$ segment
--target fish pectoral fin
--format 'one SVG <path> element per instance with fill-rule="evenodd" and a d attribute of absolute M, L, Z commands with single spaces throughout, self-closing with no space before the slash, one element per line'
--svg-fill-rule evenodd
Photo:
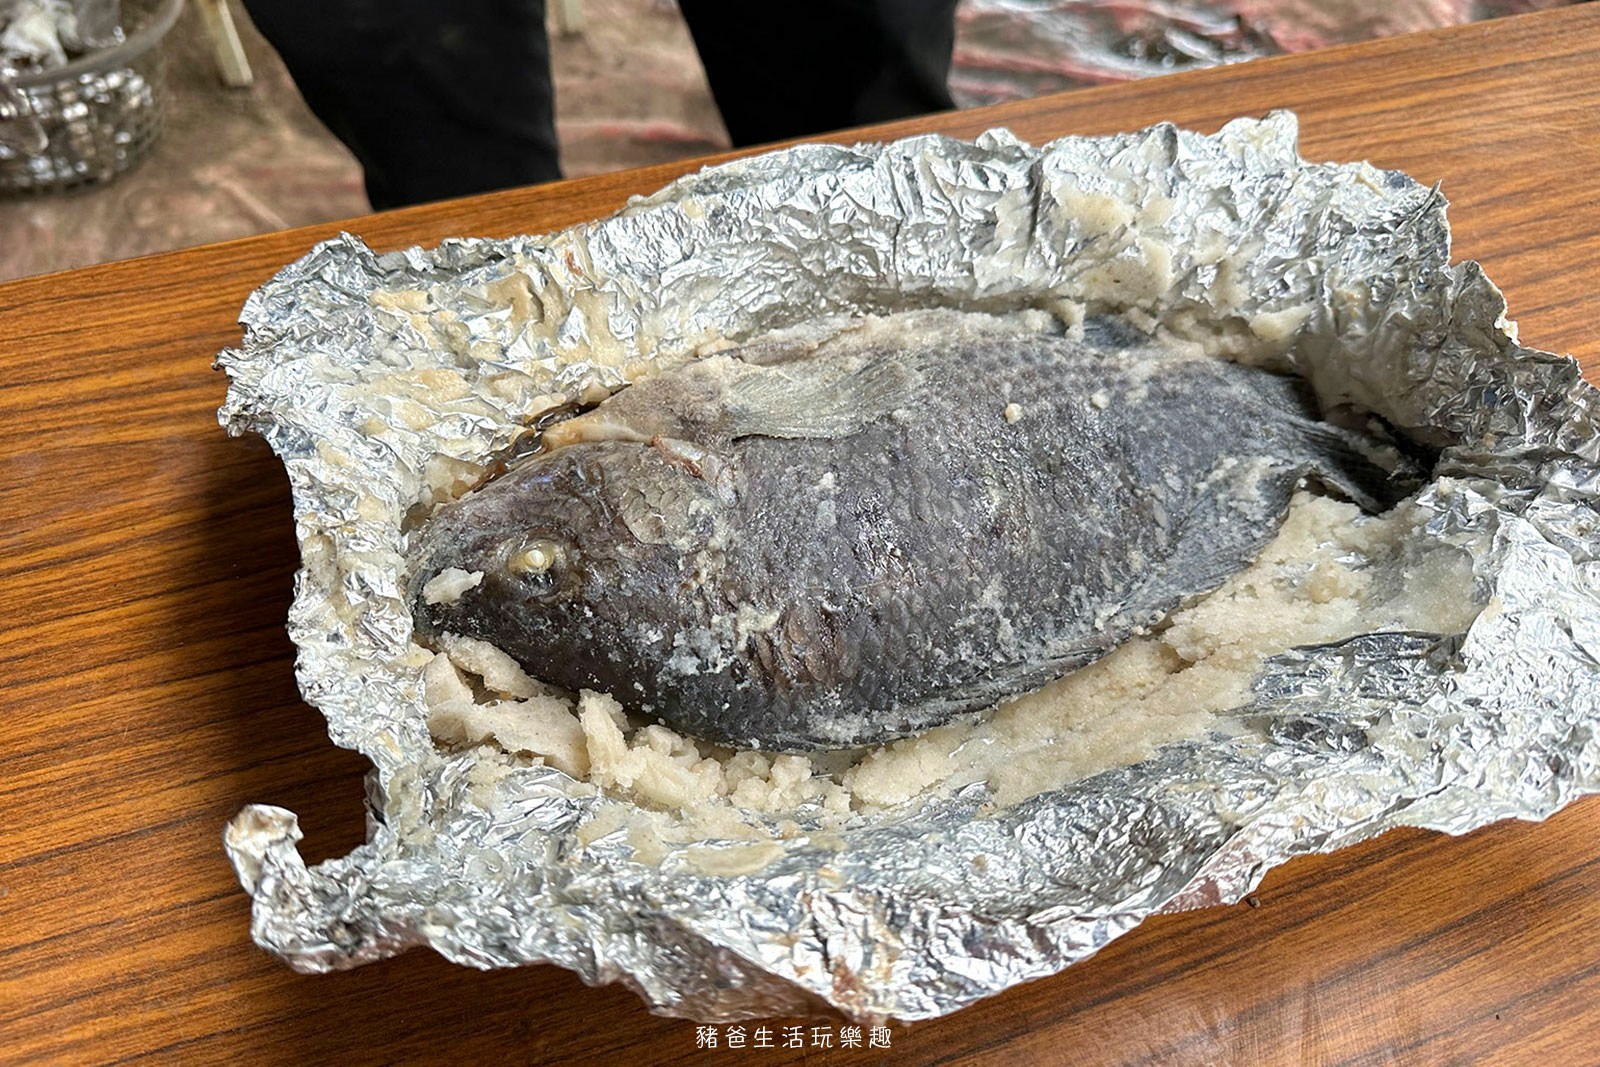
<path fill-rule="evenodd" d="M 723 381 L 723 395 L 727 416 L 726 427 L 731 437 L 760 436 L 783 438 L 836 438 L 851 435 L 897 410 L 911 406 L 923 378 L 915 365 L 890 353 L 868 352 L 850 360 L 815 362 L 801 360 L 770 365 L 743 365 Z"/>

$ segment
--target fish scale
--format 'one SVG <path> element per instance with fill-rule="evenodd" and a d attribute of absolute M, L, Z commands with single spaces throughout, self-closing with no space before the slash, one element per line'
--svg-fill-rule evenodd
<path fill-rule="evenodd" d="M 1278 529 L 1293 491 L 1310 475 L 1374 510 L 1394 503 L 1416 484 L 1413 471 L 1384 443 L 1321 423 L 1305 383 L 1253 367 L 1180 355 L 1103 330 L 1084 341 L 1013 330 L 968 329 L 948 317 L 917 326 L 868 328 L 820 345 L 766 346 L 704 358 L 629 386 L 591 411 L 546 430 L 546 448 L 439 512 L 422 531 L 412 555 L 413 618 L 424 641 L 449 631 L 493 642 L 536 677 L 570 689 L 599 689 L 689 735 L 721 743 L 792 751 L 887 742 L 982 708 L 1088 663 L 1249 563 Z M 429 603 L 423 588 L 450 568 L 485 576 L 453 602 Z M 527 570 L 530 543 L 543 569 Z"/>

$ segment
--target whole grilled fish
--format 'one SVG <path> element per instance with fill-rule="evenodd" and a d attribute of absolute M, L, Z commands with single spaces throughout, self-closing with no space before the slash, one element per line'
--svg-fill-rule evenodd
<path fill-rule="evenodd" d="M 1031 333 L 963 330 L 956 319 L 932 317 L 921 328 L 864 330 L 818 346 L 757 346 L 701 359 L 631 385 L 588 412 L 547 429 L 542 450 L 435 514 L 413 550 L 410 592 L 417 631 L 424 640 L 448 632 L 486 639 L 511 654 L 535 677 L 570 689 L 595 688 L 691 736 L 739 746 L 795 750 L 883 742 L 945 722 L 1083 666 L 1248 564 L 1279 527 L 1294 489 L 1310 475 L 1372 510 L 1395 502 L 1415 485 L 1394 477 L 1398 456 L 1375 441 L 1320 423 L 1304 382 L 1250 367 L 1137 346 L 1103 328 L 1083 342 Z M 429 583 L 451 567 L 482 578 L 453 601 Z"/>

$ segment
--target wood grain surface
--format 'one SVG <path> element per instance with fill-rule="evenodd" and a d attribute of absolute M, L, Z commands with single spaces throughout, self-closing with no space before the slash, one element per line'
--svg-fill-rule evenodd
<path fill-rule="evenodd" d="M 336 226 L 283 233 L 0 285 L 0 644 L 7 729 L 0 747 L 0 1060 L 9 1063 L 507 1063 L 890 1062 L 906 1064 L 1277 1064 L 1600 1063 L 1600 800 L 1583 800 L 1543 824 L 1502 823 L 1461 839 L 1400 831 L 1331 856 L 1300 859 L 1268 875 L 1256 904 L 1153 919 L 1091 960 L 942 1020 L 892 1028 L 891 1050 L 697 1049 L 693 1024 L 652 1017 L 621 987 L 589 989 L 555 966 L 479 974 L 421 950 L 346 974 L 299 977 L 249 943 L 248 906 L 219 847 L 222 824 L 245 802 L 272 802 L 300 812 L 308 861 L 344 853 L 363 839 L 361 758 L 329 743 L 320 716 L 299 700 L 283 628 L 297 556 L 283 471 L 259 440 L 228 440 L 214 422 L 225 384 L 208 361 L 239 337 L 235 317 L 248 292 Z M 933 129 L 964 136 L 1000 124 L 1029 139 L 1124 130 L 1167 119 L 1210 131 L 1231 117 L 1290 106 L 1301 114 L 1305 155 L 1401 168 L 1450 196 L 1458 258 L 1478 258 L 1506 292 L 1525 341 L 1600 365 L 1600 179 L 1600 8 L 1591 6 L 879 127 L 872 138 Z M 697 163 L 686 163 L 400 211 L 344 224 L 382 248 L 451 236 L 545 231 L 606 213 Z"/>

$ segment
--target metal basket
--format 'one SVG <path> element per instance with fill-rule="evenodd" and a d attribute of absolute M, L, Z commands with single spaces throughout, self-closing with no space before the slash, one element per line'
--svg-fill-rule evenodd
<path fill-rule="evenodd" d="M 166 56 L 160 44 L 181 11 L 184 0 L 125 0 L 122 10 L 126 39 L 115 47 L 94 52 L 49 70 L 12 76 L 8 86 L 0 81 L 0 194 L 47 191 L 107 180 L 133 166 L 148 150 L 162 128 L 166 98 Z"/>

